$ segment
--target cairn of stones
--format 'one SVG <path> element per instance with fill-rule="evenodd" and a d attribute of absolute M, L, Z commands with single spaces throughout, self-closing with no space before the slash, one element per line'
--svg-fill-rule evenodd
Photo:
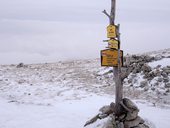
<path fill-rule="evenodd" d="M 105 106 L 100 109 L 98 114 L 88 121 L 86 123 L 84 126 L 86 127 L 86 126 L 91 124 L 95 122 L 99 119 L 100 120 L 106 118 L 108 118 L 107 123 L 103 124 L 105 125 L 100 128 L 149 128 L 149 126 L 145 124 L 144 118 L 143 120 L 138 114 L 139 113 L 139 109 L 130 99 L 126 98 L 124 98 L 121 103 L 122 110 L 120 115 L 116 115 L 115 112 L 115 103 L 111 103 L 110 105 L 106 106 Z"/>

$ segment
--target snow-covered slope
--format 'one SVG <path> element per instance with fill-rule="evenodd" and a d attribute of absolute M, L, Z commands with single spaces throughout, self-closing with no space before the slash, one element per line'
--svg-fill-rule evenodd
<path fill-rule="evenodd" d="M 104 105 L 110 104 L 110 102 L 114 101 L 114 94 L 115 88 L 112 69 L 113 68 L 101 67 L 99 58 L 94 60 L 82 60 L 63 62 L 41 64 L 23 65 L 18 66 L 16 65 L 0 65 L 0 111 L 1 115 L 0 120 L 0 128 L 35 128 L 39 127 L 44 128 L 82 128 L 84 124 L 87 120 L 98 112 L 98 109 Z M 142 71 L 136 72 L 138 73 L 132 72 L 124 79 L 124 96 L 133 98 L 141 110 L 140 115 L 155 124 L 159 128 L 169 128 L 170 117 L 169 100 L 170 100 L 168 91 L 169 87 L 168 85 L 169 81 L 165 82 L 162 73 L 160 77 L 164 80 L 154 86 L 155 90 L 151 87 L 158 78 L 157 76 L 147 81 L 146 90 L 143 84 L 141 87 L 141 82 L 147 80 L 142 76 L 146 75 Z M 157 58 L 150 62 L 146 63 L 151 67 L 151 71 L 155 70 L 156 66 L 163 73 L 165 73 L 163 69 L 170 65 L 169 61 L 170 49 L 165 50 L 151 53 L 148 54 Z M 87 128 L 100 128 L 101 121 L 99 123 L 91 125 Z M 166 79 L 170 79 L 170 75 L 167 73 Z M 167 108 L 159 108 L 162 106 Z M 157 65 L 163 65 L 158 67 Z"/>

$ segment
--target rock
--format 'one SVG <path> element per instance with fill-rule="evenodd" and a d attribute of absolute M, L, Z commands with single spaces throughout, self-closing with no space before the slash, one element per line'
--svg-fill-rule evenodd
<path fill-rule="evenodd" d="M 125 120 L 126 115 L 124 114 L 123 114 L 119 116 L 119 120 L 121 121 Z"/>
<path fill-rule="evenodd" d="M 145 62 L 150 62 L 154 60 L 155 58 L 148 55 L 146 55 L 144 59 L 145 59 Z"/>
<path fill-rule="evenodd" d="M 111 117 L 109 117 L 107 121 L 102 128 L 116 128 L 116 123 L 115 119 L 114 119 Z"/>
<path fill-rule="evenodd" d="M 149 90 L 149 89 L 148 85 L 147 87 L 144 87 L 144 90 L 145 92 Z"/>
<path fill-rule="evenodd" d="M 122 82 L 125 78 L 127 78 L 130 73 L 128 73 L 128 69 L 126 68 L 122 68 L 121 73 Z"/>
<path fill-rule="evenodd" d="M 166 67 L 162 68 L 163 72 L 167 73 L 165 74 L 170 74 L 170 68 Z"/>
<path fill-rule="evenodd" d="M 116 128 L 111 122 L 107 122 L 102 128 Z"/>
<path fill-rule="evenodd" d="M 136 119 L 138 115 L 139 110 L 134 110 L 136 111 L 128 112 L 127 113 L 125 120 L 129 121 L 132 120 Z"/>
<path fill-rule="evenodd" d="M 127 74 L 130 74 L 133 70 L 135 68 L 131 67 L 128 67 L 127 72 Z"/>
<path fill-rule="evenodd" d="M 132 128 L 148 128 L 150 127 L 145 124 L 140 124 L 137 126 Z"/>
<path fill-rule="evenodd" d="M 133 69 L 135 70 L 131 71 L 135 74 L 140 72 L 141 71 L 140 68 L 142 67 L 137 67 Z"/>
<path fill-rule="evenodd" d="M 143 124 L 144 122 L 144 120 L 140 117 L 138 116 L 135 120 L 129 121 L 125 121 L 124 123 L 124 127 L 126 128 L 130 128 L 138 126 L 139 124 Z"/>
<path fill-rule="evenodd" d="M 168 91 L 169 90 L 164 90 L 166 91 L 162 94 L 165 96 L 169 95 L 168 94 L 167 95 Z M 166 100 L 165 103 L 166 105 Z"/>
<path fill-rule="evenodd" d="M 158 65 L 157 64 L 156 69 L 158 69 L 163 65 Z"/>
<path fill-rule="evenodd" d="M 143 79 L 147 79 L 149 77 L 148 73 L 145 73 L 143 77 Z"/>
<path fill-rule="evenodd" d="M 163 80 L 166 84 L 167 83 L 169 82 L 169 78 L 167 77 L 168 78 L 163 78 Z"/>
<path fill-rule="evenodd" d="M 156 90 L 156 94 L 159 95 L 161 94 L 160 90 Z"/>
<path fill-rule="evenodd" d="M 116 128 L 124 128 L 124 126 L 123 122 L 120 122 L 118 123 Z"/>
<path fill-rule="evenodd" d="M 138 110 L 139 112 L 139 110 L 135 103 L 133 103 L 130 99 L 126 98 L 124 98 L 123 101 L 124 105 L 130 109 L 133 110 Z"/>
<path fill-rule="evenodd" d="M 141 69 L 142 69 L 142 70 L 144 73 L 152 71 L 151 67 L 147 64 L 144 64 Z"/>
<path fill-rule="evenodd" d="M 138 63 L 140 64 L 138 65 L 141 65 L 141 67 L 146 63 L 143 61 Z"/>
<path fill-rule="evenodd" d="M 134 63 L 133 66 L 133 72 L 134 74 L 137 73 L 141 72 L 141 69 L 143 65 L 141 65 L 138 63 Z"/>
<path fill-rule="evenodd" d="M 163 78 L 162 77 L 158 77 L 157 81 L 160 82 L 164 81 L 163 80 Z"/>
<path fill-rule="evenodd" d="M 129 84 L 133 82 L 132 81 L 134 80 L 130 79 L 128 81 Z"/>
<path fill-rule="evenodd" d="M 156 55 L 154 58 L 155 61 L 161 60 L 162 59 L 162 55 Z"/>
<path fill-rule="evenodd" d="M 165 73 L 170 74 L 170 69 L 166 70 L 165 69 Z"/>
<path fill-rule="evenodd" d="M 144 78 L 147 78 L 147 80 L 152 80 L 155 76 L 155 75 L 154 71 L 152 71 L 147 74 L 145 74 Z"/>
<path fill-rule="evenodd" d="M 165 88 L 170 88 L 170 83 L 166 83 L 165 86 Z"/>
<path fill-rule="evenodd" d="M 131 65 L 133 63 L 137 63 L 139 61 L 136 61 L 140 59 L 135 55 L 132 55 L 130 61 Z"/>
<path fill-rule="evenodd" d="M 136 77 L 138 75 L 134 74 L 131 74 L 131 77 L 132 79 Z"/>
<path fill-rule="evenodd" d="M 159 84 L 158 82 L 155 82 L 153 85 L 153 86 L 158 86 Z M 151 84 L 152 85 L 152 84 Z"/>
<path fill-rule="evenodd" d="M 162 72 L 158 69 L 156 69 L 154 73 L 156 77 L 157 76 L 161 76 Z"/>
<path fill-rule="evenodd" d="M 125 59 L 125 66 L 128 67 L 130 66 L 131 62 L 131 58 L 129 54 L 128 53 Z"/>
<path fill-rule="evenodd" d="M 18 84 L 22 84 L 26 82 L 26 80 L 22 79 L 21 78 L 18 82 Z"/>
<path fill-rule="evenodd" d="M 169 76 L 164 72 L 162 72 L 162 76 L 166 78 L 167 77 Z"/>
<path fill-rule="evenodd" d="M 108 105 L 106 106 L 104 106 L 98 110 L 103 114 L 105 114 L 110 111 L 111 111 L 110 106 Z"/>
<path fill-rule="evenodd" d="M 148 82 L 146 81 L 141 81 L 140 84 L 141 89 L 142 88 L 148 85 Z"/>
<path fill-rule="evenodd" d="M 155 87 L 151 87 L 151 90 L 154 91 L 155 91 Z"/>
<path fill-rule="evenodd" d="M 169 93 L 170 91 L 170 89 L 166 89 L 165 93 Z"/>
<path fill-rule="evenodd" d="M 115 103 L 112 102 L 110 105 L 110 108 L 112 112 L 115 112 Z"/>
<path fill-rule="evenodd" d="M 133 84 L 128 85 L 131 87 L 133 87 Z"/>
<path fill-rule="evenodd" d="M 17 68 L 25 67 L 24 66 L 24 64 L 23 63 L 19 63 L 17 66 Z"/>

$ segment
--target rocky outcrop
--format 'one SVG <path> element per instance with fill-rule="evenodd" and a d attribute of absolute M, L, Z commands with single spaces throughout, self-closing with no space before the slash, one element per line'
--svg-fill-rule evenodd
<path fill-rule="evenodd" d="M 163 59 L 162 55 L 160 58 L 160 56 L 152 57 L 148 55 L 137 55 L 139 56 L 135 55 L 128 55 L 124 57 L 124 67 L 122 68 L 122 72 L 123 76 L 122 74 L 123 79 L 128 77 L 127 76 L 131 73 L 135 74 L 138 73 L 142 72 L 144 73 L 146 78 L 151 79 L 155 77 L 156 76 L 160 76 L 162 72 L 163 73 L 164 73 L 163 75 L 165 76 L 169 74 L 170 74 L 170 66 L 165 67 L 161 68 L 161 65 L 159 65 L 156 67 L 154 68 L 158 70 L 156 70 L 152 71 L 154 70 L 148 65 L 148 61 L 149 62 L 155 61 Z"/>
<path fill-rule="evenodd" d="M 140 126 L 139 125 L 144 123 L 144 121 L 141 117 L 137 116 L 135 119 L 128 121 L 126 120 L 124 123 L 124 128 L 132 128 Z"/>
<path fill-rule="evenodd" d="M 124 57 L 124 67 L 122 67 L 122 80 L 126 78 L 127 78 L 130 73 L 134 73 L 133 74 L 141 72 L 141 70 L 145 73 L 147 73 L 151 71 L 151 67 L 145 63 L 150 62 L 154 60 L 154 57 L 153 57 L 146 55 L 139 56 L 135 55 L 129 56 L 131 55 L 126 55 L 128 56 Z"/>
<path fill-rule="evenodd" d="M 170 65 L 166 66 L 162 66 L 161 63 L 154 67 L 149 65 L 150 62 L 154 62 L 166 58 L 166 56 L 161 55 L 157 55 L 153 57 L 152 57 L 148 55 L 128 55 L 124 57 L 125 65 L 122 69 L 122 79 L 125 87 L 133 87 L 136 89 L 142 90 L 145 92 L 149 92 L 147 91 L 153 92 L 152 95 L 160 96 L 169 95 L 170 93 L 169 89 L 170 79 Z"/>

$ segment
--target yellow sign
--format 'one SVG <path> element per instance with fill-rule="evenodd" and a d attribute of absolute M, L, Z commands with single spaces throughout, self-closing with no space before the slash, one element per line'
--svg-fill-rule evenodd
<path fill-rule="evenodd" d="M 116 38 L 117 36 L 117 35 L 116 32 L 117 34 L 116 30 L 116 26 L 114 25 L 109 25 L 107 28 L 107 37 L 110 38 Z"/>
<path fill-rule="evenodd" d="M 108 46 L 109 48 L 118 49 L 118 46 L 119 44 L 118 40 L 116 40 L 112 39 L 108 41 Z"/>
<path fill-rule="evenodd" d="M 104 50 L 102 50 L 101 53 L 101 66 L 105 66 L 116 67 L 118 66 L 118 50 L 108 49 Z M 121 64 L 122 67 L 123 65 L 123 52 L 121 49 L 120 53 L 120 57 L 121 59 L 120 58 Z"/>

